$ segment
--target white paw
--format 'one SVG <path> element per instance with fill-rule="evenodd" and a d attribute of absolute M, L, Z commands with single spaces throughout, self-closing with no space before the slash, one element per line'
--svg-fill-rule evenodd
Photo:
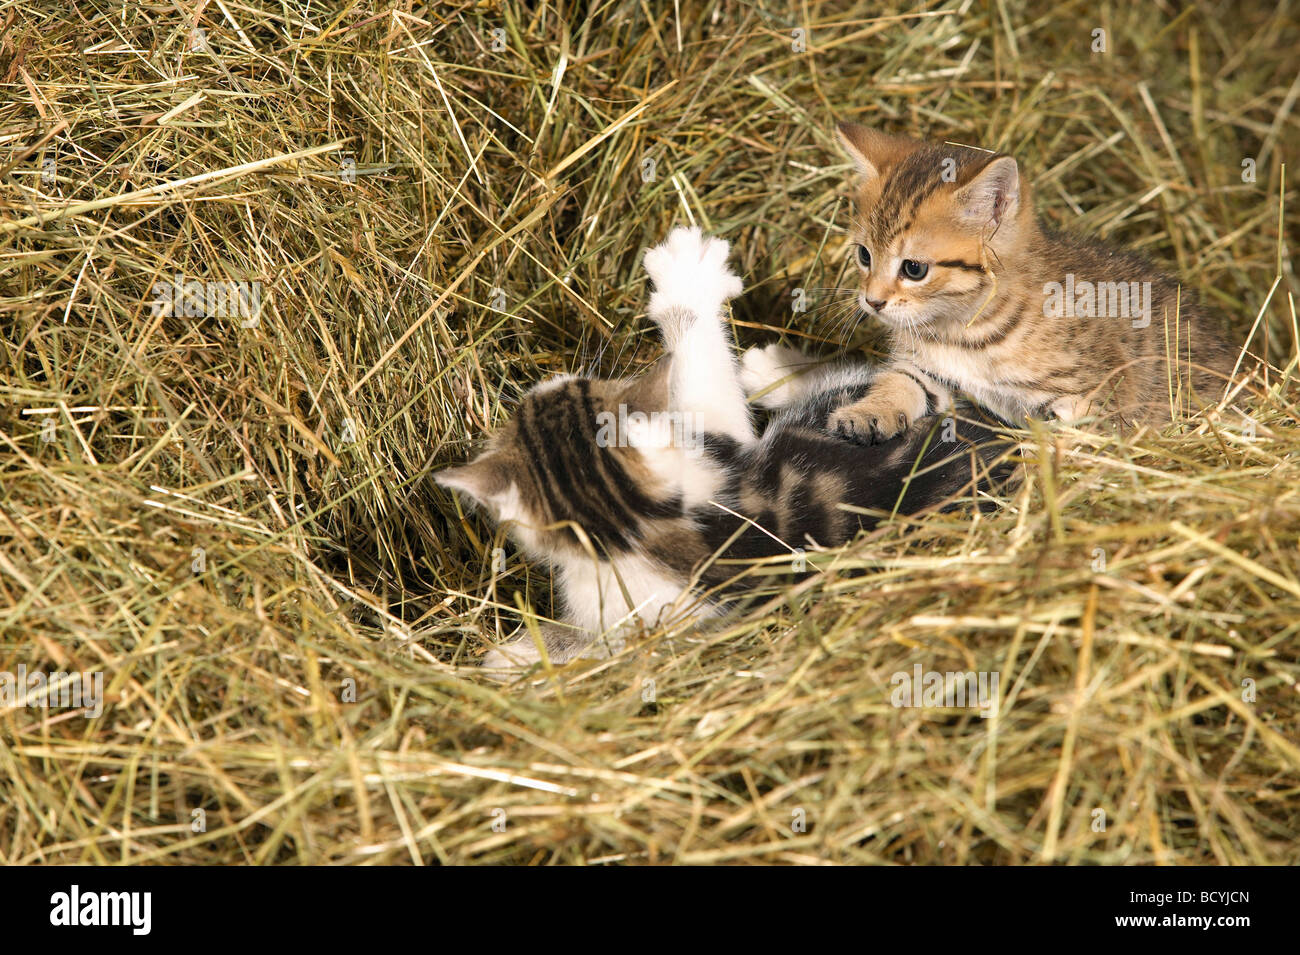
<path fill-rule="evenodd" d="M 488 671 L 503 671 L 500 678 L 509 679 L 517 672 L 540 662 L 541 654 L 534 638 L 525 627 L 520 627 L 514 640 L 493 647 L 482 657 L 481 666 Z M 561 665 L 581 655 L 591 642 L 591 636 L 578 628 L 560 626 L 547 622 L 539 623 L 539 629 L 548 657 L 553 665 Z"/>
<path fill-rule="evenodd" d="M 526 637 L 499 648 L 494 648 L 482 657 L 481 666 L 487 670 L 520 670 L 540 661 L 540 656 L 535 645 L 531 639 Z"/>
<path fill-rule="evenodd" d="M 812 368 L 813 361 L 798 350 L 778 344 L 771 344 L 766 346 L 749 348 L 742 354 L 739 381 L 746 395 L 754 403 L 766 409 L 780 408 L 792 402 L 800 393 L 799 376 Z"/>
<path fill-rule="evenodd" d="M 727 266 L 729 243 L 716 237 L 706 237 L 698 227 L 673 229 L 665 242 L 645 252 L 644 266 L 656 288 L 649 301 L 649 312 L 653 318 L 672 308 L 684 308 L 699 316 L 719 316 L 723 302 L 740 294 L 743 289 L 741 281 Z"/>

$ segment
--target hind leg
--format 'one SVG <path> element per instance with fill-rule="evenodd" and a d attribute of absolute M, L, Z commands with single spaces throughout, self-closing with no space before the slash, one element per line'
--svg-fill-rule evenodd
<path fill-rule="evenodd" d="M 737 363 L 723 308 L 725 302 L 742 291 L 740 279 L 727 267 L 728 244 L 720 239 L 706 236 L 697 228 L 675 228 L 664 243 L 646 252 L 644 265 L 655 286 L 647 311 L 660 328 L 669 357 L 666 410 L 678 413 L 689 420 L 682 422 L 691 432 L 725 435 L 744 445 L 756 440 L 749 409 L 737 376 Z"/>

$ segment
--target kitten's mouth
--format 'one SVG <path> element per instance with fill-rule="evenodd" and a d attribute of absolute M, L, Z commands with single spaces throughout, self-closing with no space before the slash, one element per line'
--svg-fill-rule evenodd
<path fill-rule="evenodd" d="M 888 302 L 883 309 L 875 309 L 871 307 L 866 298 L 865 293 L 859 293 L 858 300 L 859 307 L 864 315 L 875 319 L 894 331 L 909 330 L 919 333 L 932 322 L 932 318 L 924 313 L 915 312 L 906 308 L 900 310 L 896 308 L 887 313 L 889 306 Z"/>

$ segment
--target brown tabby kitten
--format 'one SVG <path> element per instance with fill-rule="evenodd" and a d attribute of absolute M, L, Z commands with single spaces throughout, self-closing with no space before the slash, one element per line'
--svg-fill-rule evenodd
<path fill-rule="evenodd" d="M 439 471 L 434 479 L 483 507 L 530 557 L 551 566 L 563 622 L 540 627 L 540 642 L 552 662 L 571 660 L 596 640 L 599 653 L 639 619 L 652 625 L 685 616 L 715 616 L 729 597 L 763 582 L 755 559 L 786 557 L 774 570 L 784 575 L 815 570 L 823 558 L 809 550 L 844 543 L 884 513 L 913 513 L 1005 476 L 1010 469 L 992 463 L 1009 445 L 977 422 L 936 419 L 920 423 L 896 441 L 867 450 L 828 435 L 822 426 L 831 409 L 865 394 L 875 372 L 865 366 L 793 367 L 800 357 L 779 345 L 750 350 L 738 367 L 727 328 L 723 302 L 741 291 L 739 280 L 726 268 L 727 244 L 692 229 L 677 229 L 644 259 L 656 289 L 648 307 L 663 336 L 667 355 L 652 372 L 638 379 L 594 380 L 564 376 L 535 386 L 481 454 L 468 464 Z M 494 669 L 539 661 L 538 641 L 528 635 L 488 654 L 483 664 Z M 776 412 L 761 437 L 755 432 L 745 392 Z"/>
<path fill-rule="evenodd" d="M 1010 423 L 1051 415 L 1069 422 L 1092 415 L 1112 415 L 1125 423 L 1169 421 L 1172 409 L 1213 404 L 1223 395 L 1237 352 L 1224 342 L 1213 314 L 1141 257 L 1095 240 L 1053 232 L 1034 215 L 1029 185 L 1014 158 L 968 147 L 925 143 L 843 123 L 838 136 L 861 173 L 852 233 L 861 275 L 860 306 L 892 330 L 891 358 L 866 397 L 831 413 L 827 426 L 842 437 L 865 444 L 894 436 L 925 414 L 945 408 L 959 390 Z"/>

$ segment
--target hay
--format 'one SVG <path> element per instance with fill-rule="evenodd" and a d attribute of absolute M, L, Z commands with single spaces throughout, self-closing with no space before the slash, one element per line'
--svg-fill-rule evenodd
<path fill-rule="evenodd" d="M 109 702 L 99 718 L 39 707 L 0 710 L 0 861 L 7 863 L 657 863 L 1271 863 L 1299 861 L 1300 434 L 1297 430 L 1294 276 L 1282 243 L 1299 221 L 1279 166 L 1297 150 L 1296 21 L 1271 4 L 1104 7 L 953 1 L 926 12 L 858 3 L 674 5 L 611 1 L 584 15 L 543 4 L 61 4 L 31 1 L 7 7 L 0 51 L 0 251 L 4 405 L 0 415 L 0 669 L 102 670 Z M 735 306 L 740 339 L 879 351 L 879 340 L 843 310 L 844 164 L 828 136 L 832 115 L 1015 152 L 1031 172 L 1048 218 L 1147 250 L 1216 301 L 1272 364 L 1241 397 L 1251 409 L 1120 440 L 1067 430 L 1029 434 L 1029 480 L 998 512 L 899 520 L 827 558 L 835 568 L 714 631 L 654 630 L 613 661 L 580 664 L 501 688 L 462 667 L 550 599 L 547 576 L 515 555 L 494 574 L 492 530 L 428 481 L 430 469 L 463 457 L 521 387 L 558 370 L 632 371 L 655 357 L 638 254 L 679 222 L 693 221 L 730 239 L 749 291 Z M 1000 712 L 891 706 L 892 680 L 923 669 L 1000 673 Z M 199 315 L 152 314 L 156 282 L 261 282 L 256 325 L 218 285 Z M 1091 53 L 1093 28 L 1106 29 L 1108 53 Z"/>

